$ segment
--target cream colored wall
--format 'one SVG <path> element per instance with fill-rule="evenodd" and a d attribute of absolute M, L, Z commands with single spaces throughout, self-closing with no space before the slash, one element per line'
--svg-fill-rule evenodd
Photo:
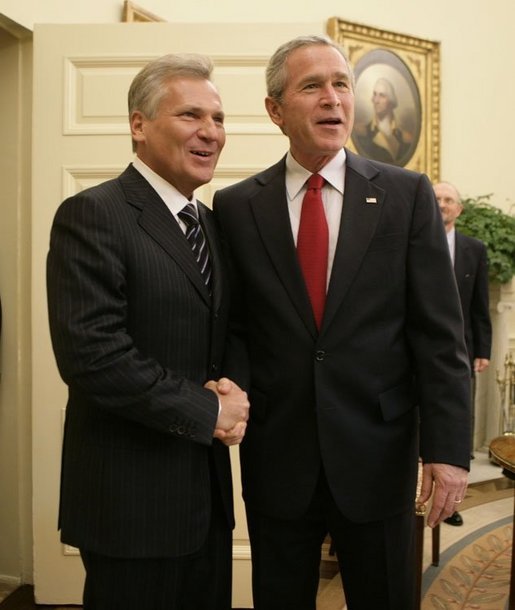
<path fill-rule="evenodd" d="M 275 0 L 262 0 L 258 3 L 244 3 L 239 0 L 198 0 L 195 4 L 165 0 L 138 0 L 137 4 L 169 21 L 180 22 L 228 22 L 255 22 L 266 37 L 265 17 L 276 22 L 319 22 L 322 32 L 327 18 L 334 16 L 371 26 L 439 41 L 441 45 L 441 177 L 456 183 L 464 195 L 495 193 L 494 202 L 506 210 L 515 199 L 515 173 L 511 167 L 515 137 L 515 122 L 509 120 L 515 101 L 515 82 L 511 77 L 515 52 L 515 3 L 511 0 L 497 0 L 487 3 L 477 0 L 432 0 L 426 3 L 407 0 L 363 0 L 351 3 L 333 0 L 314 3 L 301 0 L 279 3 Z M 29 392 L 29 296 L 28 292 L 30 245 L 27 186 L 30 178 L 22 173 L 23 156 L 27 151 L 28 134 L 25 130 L 30 123 L 28 109 L 20 106 L 22 76 L 27 67 L 28 53 L 26 45 L 14 44 L 14 39 L 5 33 L 0 35 L 0 116 L 5 154 L 0 158 L 2 221 L 0 228 L 0 288 L 4 309 L 4 328 L 0 350 L 2 380 L 0 387 L 0 574 L 30 580 L 30 445 Z M 120 21 L 123 0 L 44 0 L 0 0 L 0 29 L 6 23 L 15 22 L 29 29 L 36 23 L 99 23 Z M 515 334 L 515 315 L 512 311 L 509 324 L 511 334 Z"/>
<path fill-rule="evenodd" d="M 317 3 L 300 0 L 279 3 L 275 0 L 245 3 L 240 0 L 199 0 L 194 3 L 159 0 L 139 0 L 135 3 L 170 22 L 262 22 L 265 15 L 273 22 L 320 22 L 322 30 L 328 17 L 337 16 L 343 19 L 441 42 L 441 101 L 442 105 L 441 176 L 458 184 L 464 196 L 495 192 L 495 203 L 506 209 L 509 201 L 515 201 L 515 172 L 511 171 L 512 144 L 515 139 L 515 122 L 509 120 L 515 100 L 515 82 L 511 77 L 515 52 L 515 3 L 511 0 L 496 0 L 487 4 L 481 0 L 432 0 L 424 3 L 407 0 L 364 0 L 346 3 L 341 0 L 325 0 Z M 35 0 L 0 0 L 0 12 L 30 28 L 36 23 L 95 23 L 120 21 L 123 0 L 46 0 L 42 2 Z M 260 25 L 265 36 L 267 25 Z"/>
<path fill-rule="evenodd" d="M 32 46 L 30 41 L 22 41 L 0 29 L 0 132 L 2 136 L 2 152 L 0 156 L 1 210 L 0 235 L 0 291 L 3 313 L 3 325 L 0 346 L 0 576 L 16 579 L 30 579 L 32 571 L 30 436 L 31 432 L 30 415 L 30 136 L 31 63 Z"/>

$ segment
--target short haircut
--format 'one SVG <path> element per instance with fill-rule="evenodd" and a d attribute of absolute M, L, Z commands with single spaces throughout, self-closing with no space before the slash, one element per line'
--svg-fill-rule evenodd
<path fill-rule="evenodd" d="M 213 67 L 212 61 L 208 57 L 194 54 L 169 54 L 152 61 L 145 65 L 133 80 L 128 93 L 128 101 L 129 115 L 138 110 L 150 119 L 154 118 L 161 100 L 166 91 L 166 84 L 172 79 L 186 77 L 210 80 Z"/>
<path fill-rule="evenodd" d="M 304 47 L 321 45 L 334 48 L 343 58 L 347 66 L 351 80 L 352 87 L 354 88 L 354 75 L 349 62 L 342 48 L 335 42 L 328 38 L 321 36 L 312 35 L 308 36 L 300 36 L 285 43 L 277 49 L 270 59 L 266 71 L 266 77 L 267 95 L 277 101 L 281 101 L 287 82 L 286 62 L 290 54 L 297 49 Z"/>
<path fill-rule="evenodd" d="M 192 78 L 204 80 L 210 80 L 213 69 L 213 64 L 210 58 L 197 54 L 169 54 L 151 61 L 142 68 L 132 81 L 128 94 L 128 102 L 129 120 L 135 111 L 141 112 L 147 119 L 151 120 L 155 118 L 161 101 L 167 91 L 167 85 L 170 80 L 177 78 Z M 135 149 L 135 142 L 133 142 L 133 152 Z"/>

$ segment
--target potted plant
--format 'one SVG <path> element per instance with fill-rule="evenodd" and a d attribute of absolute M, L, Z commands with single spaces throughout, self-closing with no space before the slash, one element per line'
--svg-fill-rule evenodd
<path fill-rule="evenodd" d="M 515 216 L 511 213 L 506 213 L 490 203 L 492 194 L 466 198 L 462 199 L 463 211 L 456 222 L 457 229 L 463 233 L 481 240 L 486 245 L 489 264 L 489 276 L 491 281 L 501 284 L 510 282 L 515 273 Z"/>

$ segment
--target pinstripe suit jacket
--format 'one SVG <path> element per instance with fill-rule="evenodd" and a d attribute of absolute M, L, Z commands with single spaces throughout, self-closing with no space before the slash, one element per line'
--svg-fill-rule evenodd
<path fill-rule="evenodd" d="M 59 371 L 69 388 L 62 461 L 59 525 L 63 542 L 100 554 L 123 557 L 177 557 L 197 550 L 205 540 L 210 519 L 210 471 L 217 473 L 229 522 L 233 524 L 231 479 L 227 448 L 212 438 L 218 414 L 217 396 L 202 387 L 206 380 L 218 377 L 226 325 L 226 309 L 219 249 L 209 210 L 199 204 L 200 216 L 213 257 L 213 296 L 208 294 L 185 237 L 163 201 L 141 175 L 130 165 L 119 177 L 77 194 L 61 204 L 54 219 L 47 265 L 49 315 L 52 340 Z"/>

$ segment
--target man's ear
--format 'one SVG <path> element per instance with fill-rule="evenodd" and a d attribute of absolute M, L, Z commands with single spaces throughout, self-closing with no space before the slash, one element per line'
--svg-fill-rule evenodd
<path fill-rule="evenodd" d="M 138 142 L 144 141 L 144 132 L 143 127 L 145 119 L 143 115 L 140 111 L 134 111 L 130 118 L 130 126 L 131 134 L 133 141 Z"/>
<path fill-rule="evenodd" d="M 282 129 L 283 125 L 282 110 L 280 102 L 273 98 L 268 95 L 265 99 L 265 106 L 268 113 L 272 121 Z"/>

